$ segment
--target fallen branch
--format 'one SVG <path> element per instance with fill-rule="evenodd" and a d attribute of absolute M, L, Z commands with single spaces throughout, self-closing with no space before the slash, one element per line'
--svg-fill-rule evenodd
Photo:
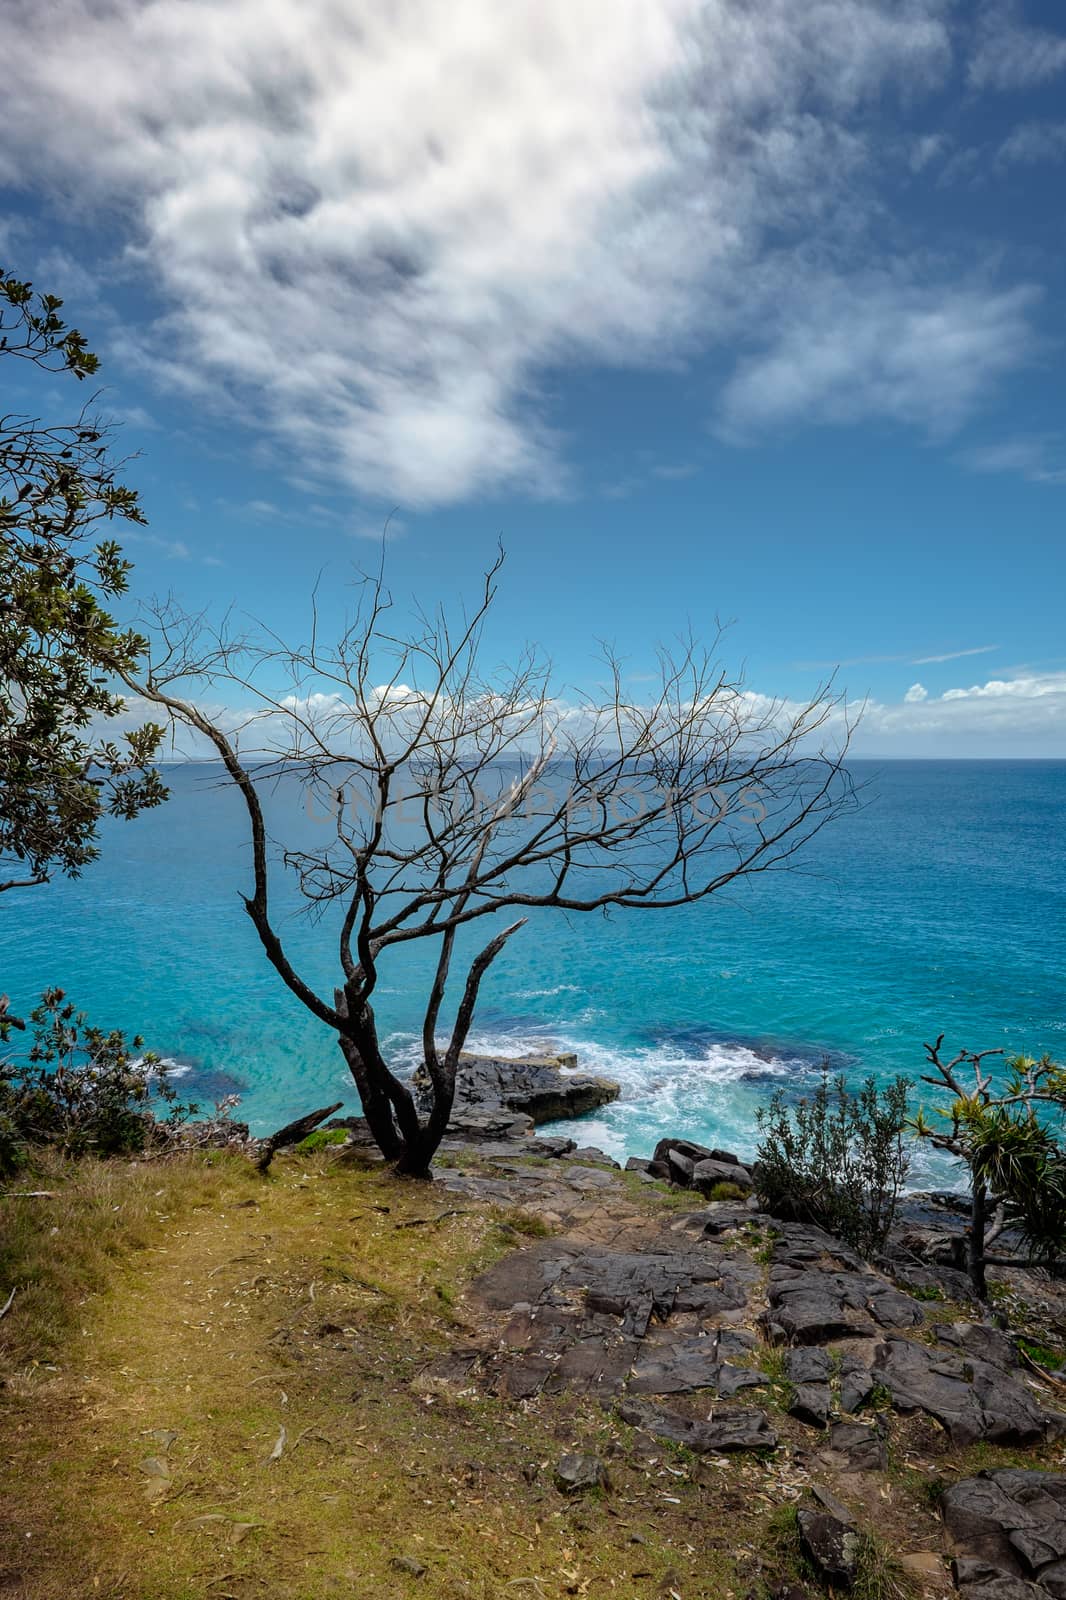
<path fill-rule="evenodd" d="M 438 1223 L 450 1217 L 470 1214 L 469 1208 L 458 1209 L 454 1208 L 443 1211 L 436 1216 L 417 1218 L 399 1222 L 394 1225 L 398 1229 L 403 1229 Z"/>
<path fill-rule="evenodd" d="M 1041 1380 L 1061 1392 L 1066 1393 L 1066 1379 L 1048 1370 L 1039 1363 L 1023 1349 L 1018 1350 L 1023 1363 L 1033 1370 Z"/>
<path fill-rule="evenodd" d="M 274 1133 L 263 1143 L 257 1162 L 257 1168 L 261 1173 L 267 1170 L 276 1151 L 286 1145 L 297 1144 L 310 1135 L 321 1122 L 341 1108 L 343 1101 L 312 1112 L 286 1125 Z"/>
<path fill-rule="evenodd" d="M 8 1313 L 14 1301 L 17 1289 L 13 1287 L 6 1301 L 0 1310 L 0 1320 Z"/>
<path fill-rule="evenodd" d="M 55 1191 L 0 1191 L 0 1198 L 50 1198 L 54 1197 Z"/>

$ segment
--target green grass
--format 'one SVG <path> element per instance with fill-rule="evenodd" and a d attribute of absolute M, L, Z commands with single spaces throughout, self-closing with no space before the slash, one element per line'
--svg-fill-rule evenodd
<path fill-rule="evenodd" d="M 1048 1346 L 1024 1337 L 1019 1337 L 1017 1341 L 1019 1348 L 1023 1351 L 1036 1363 L 1051 1372 L 1057 1372 L 1062 1368 L 1066 1359 L 1062 1353 Z"/>
<path fill-rule="evenodd" d="M 856 1575 L 850 1592 L 855 1600 L 908 1600 L 914 1592 L 913 1586 L 896 1557 L 882 1540 L 868 1532 L 860 1532 Z"/>
<path fill-rule="evenodd" d="M 344 1145 L 348 1142 L 348 1136 L 346 1130 L 340 1129 L 319 1129 L 314 1131 L 296 1146 L 297 1151 L 304 1154 L 311 1153 L 329 1146 Z"/>

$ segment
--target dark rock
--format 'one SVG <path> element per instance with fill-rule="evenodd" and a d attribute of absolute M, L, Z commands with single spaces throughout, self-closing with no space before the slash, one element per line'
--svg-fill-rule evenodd
<path fill-rule="evenodd" d="M 628 1172 L 637 1172 L 647 1175 L 651 1166 L 651 1162 L 647 1159 L 630 1156 L 627 1160 L 625 1164 L 624 1170 Z"/>
<path fill-rule="evenodd" d="M 1009 1469 L 986 1472 L 948 1487 L 942 1497 L 942 1516 L 955 1553 L 956 1579 L 964 1594 L 974 1600 L 1025 1593 L 1030 1583 L 1038 1585 L 1029 1592 L 1043 1600 L 1046 1595 L 1061 1597 L 1066 1589 L 1066 1476 L 1034 1470 Z"/>
<path fill-rule="evenodd" d="M 738 1163 L 707 1159 L 694 1163 L 690 1177 L 690 1186 L 705 1194 L 719 1184 L 729 1183 L 746 1190 L 753 1188 L 754 1180 L 749 1170 Z"/>
<path fill-rule="evenodd" d="M 713 1389 L 723 1398 L 731 1398 L 746 1388 L 763 1386 L 767 1381 L 764 1374 L 754 1369 L 734 1366 L 721 1359 L 721 1348 L 716 1338 L 682 1338 L 647 1349 L 634 1368 L 628 1387 L 629 1393 L 656 1395 L 693 1392 L 700 1389 Z"/>
<path fill-rule="evenodd" d="M 720 1368 L 715 1341 L 711 1338 L 681 1340 L 662 1349 L 654 1349 L 641 1359 L 634 1369 L 628 1387 L 630 1393 L 658 1395 L 674 1393 L 687 1393 L 703 1388 L 716 1388 Z"/>
<path fill-rule="evenodd" d="M 597 1147 L 588 1146 L 575 1149 L 568 1153 L 565 1159 L 580 1163 L 597 1163 L 615 1170 L 620 1170 L 618 1162 Z"/>
<path fill-rule="evenodd" d="M 559 1136 L 539 1136 L 529 1142 L 528 1154 L 550 1158 L 558 1158 L 571 1154 L 576 1148 L 576 1142 L 572 1139 Z"/>
<path fill-rule="evenodd" d="M 840 1410 L 846 1413 L 854 1413 L 861 1409 L 874 1387 L 874 1380 L 868 1369 L 858 1357 L 850 1356 L 844 1358 L 841 1367 L 840 1396 Z"/>
<path fill-rule="evenodd" d="M 563 1494 L 572 1495 L 610 1486 L 607 1468 L 598 1456 L 576 1453 L 567 1453 L 561 1457 L 554 1470 L 554 1483 Z"/>
<path fill-rule="evenodd" d="M 565 1162 L 565 1181 L 572 1187 L 583 1191 L 613 1187 L 616 1181 L 611 1170 L 601 1166 L 587 1166 L 582 1164 Z"/>
<path fill-rule="evenodd" d="M 1057 1561 L 1041 1569 L 1040 1576 L 1040 1585 L 1057 1600 L 1066 1600 L 1066 1561 Z"/>
<path fill-rule="evenodd" d="M 691 1187 L 706 1193 L 718 1183 L 732 1182 L 743 1188 L 750 1188 L 754 1180 L 733 1153 L 706 1147 L 680 1138 L 667 1138 L 659 1141 L 645 1170 L 651 1177 L 686 1188 Z M 697 1168 L 702 1170 L 697 1178 Z"/>
<path fill-rule="evenodd" d="M 671 1151 L 676 1151 L 692 1163 L 707 1159 L 717 1159 L 720 1153 L 696 1143 L 679 1138 L 664 1138 L 657 1143 L 651 1159 L 655 1162 L 667 1161 Z"/>
<path fill-rule="evenodd" d="M 809 1262 L 825 1252 L 818 1236 L 805 1241 L 791 1237 L 783 1251 L 776 1247 L 768 1290 L 769 1308 L 763 1319 L 781 1325 L 792 1344 L 823 1344 L 842 1337 L 872 1336 L 875 1330 L 867 1318 L 870 1314 L 884 1327 L 918 1326 L 924 1319 L 920 1307 L 908 1296 L 901 1293 L 879 1275 L 867 1270 L 835 1270 L 831 1267 L 812 1267 Z M 836 1259 L 848 1261 L 851 1255 L 835 1244 Z"/>
<path fill-rule="evenodd" d="M 828 1383 L 832 1364 L 828 1351 L 816 1348 L 800 1348 L 788 1352 L 784 1359 L 784 1369 L 786 1378 L 793 1384 L 808 1383 Z"/>
<path fill-rule="evenodd" d="M 710 1421 L 693 1419 L 628 1400 L 618 1409 L 622 1420 L 657 1437 L 686 1447 L 699 1454 L 753 1451 L 776 1448 L 778 1438 L 769 1428 L 764 1412 L 758 1410 L 738 1408 L 718 1411 Z"/>
<path fill-rule="evenodd" d="M 850 1525 L 854 1523 L 854 1517 L 848 1509 L 826 1486 L 816 1483 L 811 1485 L 811 1491 L 823 1508 L 839 1522 Z"/>
<path fill-rule="evenodd" d="M 828 1448 L 832 1458 L 836 1458 L 843 1470 L 857 1472 L 883 1471 L 887 1465 L 887 1451 L 883 1433 L 878 1426 L 871 1424 L 841 1422 L 832 1425 L 829 1431 Z"/>
<path fill-rule="evenodd" d="M 831 1393 L 828 1385 L 803 1383 L 793 1386 L 791 1400 L 788 1406 L 788 1413 L 808 1425 L 820 1428 L 826 1427 L 831 1403 Z"/>
<path fill-rule="evenodd" d="M 977 1357 L 961 1358 L 940 1346 L 931 1347 L 900 1338 L 889 1338 L 873 1351 L 873 1376 L 887 1388 L 897 1409 L 904 1411 L 924 1410 L 944 1426 L 953 1444 L 961 1448 L 980 1440 L 1006 1445 L 1030 1445 L 1061 1437 L 1064 1419 L 1041 1409 L 1035 1397 L 1007 1372 Z"/>
<path fill-rule="evenodd" d="M 958 1562 L 954 1564 L 955 1581 L 963 1600 L 1047 1600 L 1047 1591 L 1023 1579 L 991 1572 L 981 1563 Z"/>
<path fill-rule="evenodd" d="M 581 1116 L 619 1097 L 620 1085 L 606 1078 L 572 1075 L 562 1069 L 576 1066 L 576 1058 L 569 1055 L 530 1057 L 513 1059 L 465 1054 L 460 1058 L 452 1125 L 459 1129 L 465 1120 L 488 1112 L 497 1115 L 504 1108 L 515 1114 L 529 1116 L 534 1124 Z M 428 1077 L 422 1068 L 414 1073 L 414 1087 L 421 1106 L 426 1109 L 430 1096 Z"/>
<path fill-rule="evenodd" d="M 694 1161 L 685 1153 L 674 1148 L 669 1148 L 666 1158 L 672 1181 L 684 1187 L 690 1187 L 695 1165 Z"/>
<path fill-rule="evenodd" d="M 633 1341 L 608 1341 L 600 1337 L 580 1341 L 564 1351 L 545 1386 L 546 1392 L 554 1393 L 566 1388 L 571 1388 L 594 1395 L 615 1395 L 622 1389 L 631 1369 L 637 1347 Z"/>
<path fill-rule="evenodd" d="M 394 1570 L 404 1573 L 415 1578 L 421 1578 L 426 1574 L 427 1568 L 415 1557 L 408 1555 L 399 1555 L 391 1558 L 389 1564 Z"/>
<path fill-rule="evenodd" d="M 827 1512 L 804 1508 L 798 1512 L 798 1523 L 801 1543 L 805 1554 L 826 1584 L 850 1587 L 856 1575 L 859 1549 L 859 1539 L 856 1531 Z"/>
<path fill-rule="evenodd" d="M 977 1356 L 982 1360 L 1007 1369 L 1019 1366 L 1015 1342 L 1011 1336 L 998 1328 L 985 1323 L 957 1322 L 949 1325 L 937 1324 L 932 1331 L 937 1341 Z"/>

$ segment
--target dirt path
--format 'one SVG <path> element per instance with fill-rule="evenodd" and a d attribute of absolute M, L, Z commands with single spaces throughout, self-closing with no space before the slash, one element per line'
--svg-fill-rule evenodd
<path fill-rule="evenodd" d="M 819 1467 L 827 1434 L 790 1416 L 786 1359 L 759 1335 L 760 1307 L 786 1319 L 827 1315 L 805 1288 L 810 1241 L 703 1236 L 703 1218 L 615 1173 L 579 1164 L 461 1161 L 432 1187 L 395 1181 L 341 1153 L 280 1159 L 266 1182 L 240 1162 L 221 1163 L 206 1191 L 200 1174 L 161 1189 L 138 1252 L 115 1266 L 107 1292 L 86 1297 L 55 1363 L 24 1366 L 0 1391 L 0 1594 L 26 1600 L 88 1595 L 124 1600 L 310 1600 L 412 1595 L 468 1600 L 579 1595 L 624 1600 L 748 1600 L 798 1578 L 795 1509 L 817 1483 L 844 1496 L 896 1554 L 922 1554 L 925 1570 L 891 1568 L 878 1595 L 936 1595 L 950 1588 L 929 1484 L 940 1474 L 960 1476 L 977 1465 L 925 1419 L 880 1414 L 850 1427 L 858 1456 Z M 924 1313 L 873 1274 L 865 1303 L 845 1275 L 846 1316 L 921 1324 Z M 552 1480 L 564 1453 L 595 1455 L 609 1473 L 608 1487 L 569 1499 Z M 718 1389 L 762 1422 L 736 1455 L 707 1424 L 737 1417 Z M 697 1451 L 655 1432 L 664 1394 L 671 1417 L 696 1425 Z M 824 1397 L 837 1407 L 847 1369 L 845 1338 Z M 881 1458 L 872 1470 L 860 1459 L 876 1433 Z M 780 1448 L 761 1448 L 767 1422 Z"/>

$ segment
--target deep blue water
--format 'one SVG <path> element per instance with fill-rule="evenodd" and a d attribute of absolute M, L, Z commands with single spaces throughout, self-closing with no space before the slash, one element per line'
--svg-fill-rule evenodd
<path fill-rule="evenodd" d="M 546 1045 L 575 1049 L 583 1065 L 621 1079 L 622 1101 L 580 1124 L 579 1137 L 621 1153 L 646 1153 L 665 1131 L 751 1151 L 754 1109 L 778 1085 L 801 1085 L 825 1053 L 850 1076 L 918 1074 L 922 1041 L 944 1031 L 950 1043 L 1061 1055 L 1066 1043 L 1066 762 L 854 763 L 865 789 L 863 808 L 824 831 L 805 854 L 801 870 L 764 877 L 719 898 L 676 912 L 579 917 L 536 911 L 489 974 L 470 1048 L 514 1050 Z M 190 1069 L 180 1087 L 205 1102 L 237 1085 L 245 1115 L 261 1130 L 333 1097 L 357 1103 L 332 1035 L 290 996 L 264 959 L 238 898 L 249 876 L 240 806 L 211 767 L 168 768 L 171 801 L 133 824 L 107 826 L 102 859 L 79 880 L 6 895 L 0 908 L 0 985 L 21 1009 L 47 984 L 59 983 L 96 1021 L 141 1032 L 152 1047 Z M 398 1059 L 411 1059 L 430 954 L 408 945 L 388 959 L 377 998 L 379 1023 Z M 328 997 L 334 980 L 332 934 L 296 913 L 292 895 L 281 897 L 286 935 L 304 972 Z"/>

